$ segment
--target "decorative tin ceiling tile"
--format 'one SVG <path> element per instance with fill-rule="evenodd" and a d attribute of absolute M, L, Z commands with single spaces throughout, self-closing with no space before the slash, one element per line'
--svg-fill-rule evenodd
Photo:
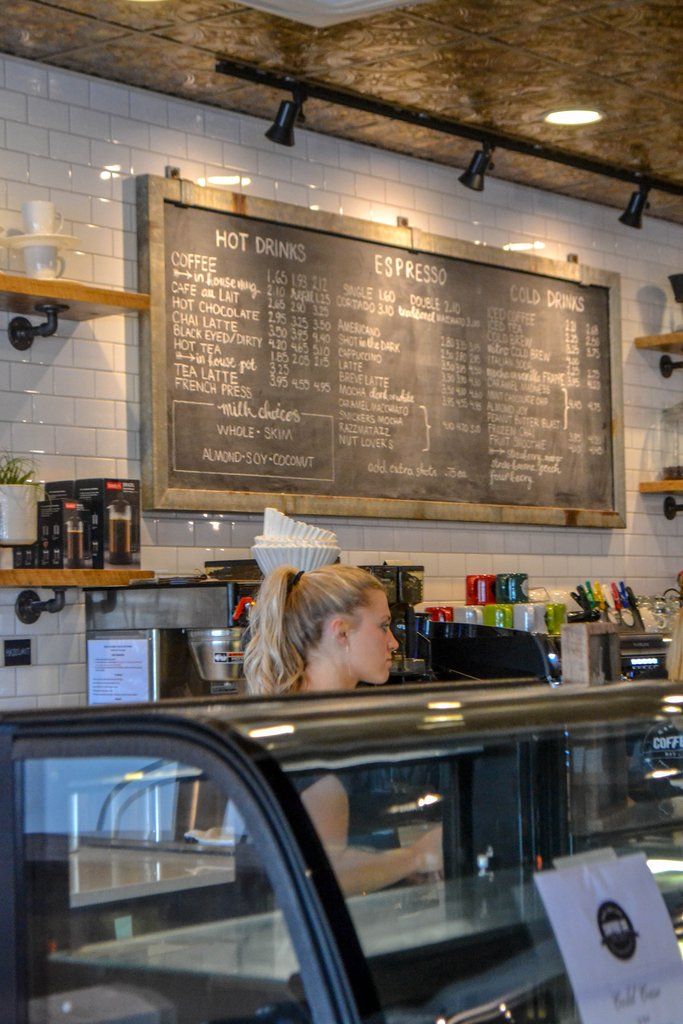
<path fill-rule="evenodd" d="M 376 118 L 370 123 L 357 130 L 356 138 L 360 141 L 387 149 L 462 168 L 467 167 L 477 143 L 404 123 L 391 121 L 385 118 Z"/>
<path fill-rule="evenodd" d="M 46 58 L 61 50 L 82 46 L 91 42 L 96 45 L 101 42 L 112 39 L 125 34 L 125 29 L 70 13 L 53 10 L 48 13 L 43 5 L 29 0 L 21 0 L 10 17 L 3 16 L 0 20 L 0 50 L 24 57 L 39 59 Z"/>
<path fill-rule="evenodd" d="M 554 144 L 564 144 L 571 150 L 584 145 L 586 140 L 599 139 L 604 131 L 612 133 L 612 146 L 615 142 L 614 134 L 618 132 L 621 136 L 616 149 L 629 142 L 628 131 L 667 117 L 671 112 L 671 104 L 663 98 L 651 96 L 645 101 L 642 93 L 629 84 L 612 79 L 578 73 L 566 72 L 554 79 L 541 75 L 533 85 L 534 92 L 527 96 L 495 94 L 492 99 L 492 115 L 495 121 L 510 127 L 516 122 L 518 135 Z M 596 94 L 599 99 L 598 107 L 604 113 L 604 121 L 581 128 L 551 125 L 542 120 L 545 112 L 568 106 L 586 106 L 595 104 Z M 605 154 L 605 158 L 614 162 L 614 154 Z"/>
<path fill-rule="evenodd" d="M 147 31 L 163 26 L 215 17 L 233 10 L 241 9 L 242 5 L 225 0 L 166 0 L 162 3 L 132 3 L 128 0 L 49 0 L 50 6 L 87 15 L 102 21 L 122 25 L 136 30 Z"/>
<path fill-rule="evenodd" d="M 682 185 L 680 109 L 683 90 L 683 8 L 680 0 L 432 0 L 322 29 L 262 13 L 230 0 L 168 0 L 164 3 L 131 3 L 127 0 L 2 0 L 0 50 L 270 119 L 283 96 L 282 92 L 215 73 L 215 60 L 226 57 L 469 126 L 557 149 L 624 169 L 646 172 Z M 307 101 L 308 128 L 455 166 L 467 164 L 476 143 L 341 106 Z M 623 207 L 633 186 L 609 178 L 499 149 L 492 175 Z M 553 127 L 542 121 L 546 111 L 569 105 L 596 107 L 605 114 L 602 123 L 580 129 Z M 651 214 L 683 221 L 680 199 L 653 190 Z"/>
<path fill-rule="evenodd" d="M 200 73 L 209 73 L 214 76 L 217 88 L 222 77 L 215 74 L 213 60 L 205 52 L 183 47 L 166 40 L 133 34 L 99 47 L 91 47 L 81 50 L 65 53 L 54 58 L 54 62 L 63 67 L 87 71 L 95 75 L 101 75 L 102 68 L 106 66 L 108 78 L 177 95 L 191 95 L 192 80 Z"/>
<path fill-rule="evenodd" d="M 613 57 L 626 63 L 644 48 L 633 36 L 619 32 L 589 16 L 565 18 L 561 21 L 536 26 L 508 29 L 495 33 L 495 37 L 514 47 L 534 53 L 549 60 L 560 62 L 571 67 L 587 66 L 600 62 L 604 65 L 606 53 L 610 55 L 610 74 Z"/>
<path fill-rule="evenodd" d="M 278 90 L 274 90 L 246 82 L 240 82 L 231 87 L 230 91 L 226 95 L 226 101 L 222 105 L 234 110 L 270 121 L 274 118 L 284 94 Z"/>
<path fill-rule="evenodd" d="M 288 20 L 271 16 L 254 11 L 242 9 L 232 14 L 202 22 L 180 25 L 159 32 L 167 38 L 195 47 L 207 50 L 217 56 L 240 61 L 253 62 L 263 67 L 274 67 L 300 74 L 301 56 L 307 38 L 317 30 L 302 26 Z"/>
<path fill-rule="evenodd" d="M 659 192 L 651 194 L 651 203 L 648 213 L 649 216 L 660 217 L 674 222 L 683 223 L 683 197 L 678 197 Z M 679 260 L 679 265 L 674 270 L 680 270 L 680 266 L 683 261 Z M 676 321 L 680 325 L 680 318 Z"/>
<path fill-rule="evenodd" d="M 350 137 L 350 133 L 358 131 L 363 127 L 374 120 L 373 115 L 365 112 L 349 108 L 345 108 L 315 100 L 308 100 L 304 108 L 306 129 L 327 133 L 336 132 L 336 128 L 345 133 L 345 137 Z M 275 108 L 271 108 L 270 117 L 274 116 Z"/>
<path fill-rule="evenodd" d="M 337 26 L 320 31 L 308 40 L 312 60 L 318 52 L 333 60 L 335 53 L 344 54 L 348 60 L 355 53 L 356 62 L 364 63 L 405 54 L 422 54 L 432 59 L 435 52 L 452 45 L 455 41 L 467 39 L 466 35 L 450 24 L 440 24 L 428 21 L 404 10 L 388 14 Z M 413 11 L 421 10 L 417 6 Z"/>
<path fill-rule="evenodd" d="M 545 21 L 556 20 L 569 14 L 589 8 L 594 5 L 594 0 L 566 0 L 562 3 L 552 0 L 456 0 L 435 0 L 413 10 L 416 16 L 426 18 L 479 34 L 486 34 L 499 30 L 537 24 Z"/>
<path fill-rule="evenodd" d="M 632 88 L 639 90 L 642 94 L 660 97 L 668 97 L 680 106 L 683 93 L 683 63 L 680 58 L 673 63 L 663 63 L 664 53 L 659 60 L 648 63 L 639 61 L 639 70 L 625 70 L 618 74 L 620 81 Z"/>
<path fill-rule="evenodd" d="M 633 3 L 606 3 L 591 12 L 592 17 L 604 23 L 616 31 L 632 34 L 642 45 L 650 50 L 680 55 L 683 50 L 683 6 L 679 0 L 639 0 Z"/>

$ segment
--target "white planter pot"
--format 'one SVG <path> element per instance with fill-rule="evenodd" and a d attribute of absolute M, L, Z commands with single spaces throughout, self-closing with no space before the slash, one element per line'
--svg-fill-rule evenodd
<path fill-rule="evenodd" d="M 5 545 L 31 544 L 37 540 L 37 523 L 36 506 L 41 494 L 41 489 L 33 485 L 15 484 L 0 484 L 0 544 Z"/>

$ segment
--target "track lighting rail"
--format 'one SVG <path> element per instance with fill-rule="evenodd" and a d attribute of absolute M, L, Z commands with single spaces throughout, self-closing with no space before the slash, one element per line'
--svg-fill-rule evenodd
<path fill-rule="evenodd" d="M 217 62 L 216 72 L 268 87 L 293 92 L 298 89 L 308 97 L 419 126 L 438 132 L 476 141 L 491 149 L 498 148 L 560 164 L 583 171 L 635 184 L 645 190 L 653 189 L 675 195 L 683 195 L 683 186 L 643 172 L 623 168 L 604 162 L 567 153 L 560 149 L 506 135 L 483 128 L 438 117 L 419 111 L 326 86 L 306 79 L 262 69 L 252 64 L 224 59 Z"/>

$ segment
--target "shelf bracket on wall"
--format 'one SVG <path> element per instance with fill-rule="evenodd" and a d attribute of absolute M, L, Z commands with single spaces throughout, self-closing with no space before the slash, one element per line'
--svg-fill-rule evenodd
<path fill-rule="evenodd" d="M 43 611 L 51 613 L 56 613 L 62 610 L 65 604 L 65 588 L 53 587 L 54 596 L 50 599 L 41 600 L 38 594 L 31 590 L 24 590 L 18 596 L 15 603 L 15 611 L 18 619 L 25 624 L 33 624 L 38 620 Z"/>
<path fill-rule="evenodd" d="M 661 375 L 665 378 L 670 378 L 674 370 L 681 368 L 683 368 L 683 360 L 679 361 L 673 361 L 669 355 L 666 354 L 661 356 L 659 366 Z"/>
<path fill-rule="evenodd" d="M 68 309 L 68 305 L 53 303 L 42 303 L 35 306 L 36 312 L 45 315 L 48 319 L 43 323 L 34 327 L 27 318 L 21 316 L 14 317 L 9 323 L 8 330 L 10 342 L 15 349 L 25 351 L 31 347 L 36 337 L 48 337 L 54 334 L 58 327 L 58 315 Z"/>
<path fill-rule="evenodd" d="M 664 499 L 663 506 L 664 515 L 668 520 L 672 520 L 676 518 L 677 513 L 683 511 L 683 503 L 677 503 L 675 498 L 670 495 Z"/>

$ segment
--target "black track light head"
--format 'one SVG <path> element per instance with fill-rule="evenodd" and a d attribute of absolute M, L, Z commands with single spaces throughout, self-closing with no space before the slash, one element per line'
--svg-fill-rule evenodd
<path fill-rule="evenodd" d="M 452 137 L 471 140 L 484 148 L 477 152 L 468 169 L 459 179 L 462 184 L 476 191 L 483 190 L 485 173 L 494 167 L 490 160 L 494 148 L 536 159 L 545 160 L 586 173 L 601 175 L 620 181 L 633 182 L 634 175 L 632 170 L 586 156 L 570 153 L 534 140 L 527 140 L 430 114 L 425 111 L 338 89 L 315 81 L 295 78 L 290 74 L 271 71 L 247 62 L 219 59 L 215 66 L 216 72 L 266 88 L 281 90 L 293 94 L 293 99 L 281 104 L 276 121 L 266 134 L 271 141 L 290 146 L 294 144 L 293 127 L 304 119 L 301 110 L 305 99 L 309 98 L 344 108 L 361 111 L 374 117 L 388 118 Z M 647 174 L 648 188 L 679 196 L 683 195 L 681 183 Z M 628 225 L 631 206 L 634 201 L 641 202 L 636 192 L 623 219 Z"/>
<path fill-rule="evenodd" d="M 294 135 L 294 126 L 298 111 L 297 103 L 293 100 L 284 100 L 280 105 L 275 119 L 272 125 L 265 133 L 266 138 L 275 143 L 286 146 L 293 146 L 295 142 Z"/>
<path fill-rule="evenodd" d="M 273 124 L 265 133 L 266 138 L 277 144 L 292 147 L 295 143 L 294 130 L 295 122 L 304 122 L 303 109 L 303 104 L 306 97 L 304 91 L 297 87 L 293 91 L 293 98 L 281 102 Z"/>
<path fill-rule="evenodd" d="M 493 152 L 493 147 L 488 143 L 484 143 L 482 148 L 475 153 L 467 169 L 458 179 L 463 185 L 472 190 L 480 192 L 484 190 L 485 178 L 486 172 L 493 167 L 491 160 Z"/>
<path fill-rule="evenodd" d="M 642 183 L 638 190 L 632 193 L 627 206 L 625 210 L 619 218 L 619 221 L 627 226 L 640 229 L 642 226 L 642 217 L 645 210 L 649 207 L 648 196 L 650 187 Z"/>

